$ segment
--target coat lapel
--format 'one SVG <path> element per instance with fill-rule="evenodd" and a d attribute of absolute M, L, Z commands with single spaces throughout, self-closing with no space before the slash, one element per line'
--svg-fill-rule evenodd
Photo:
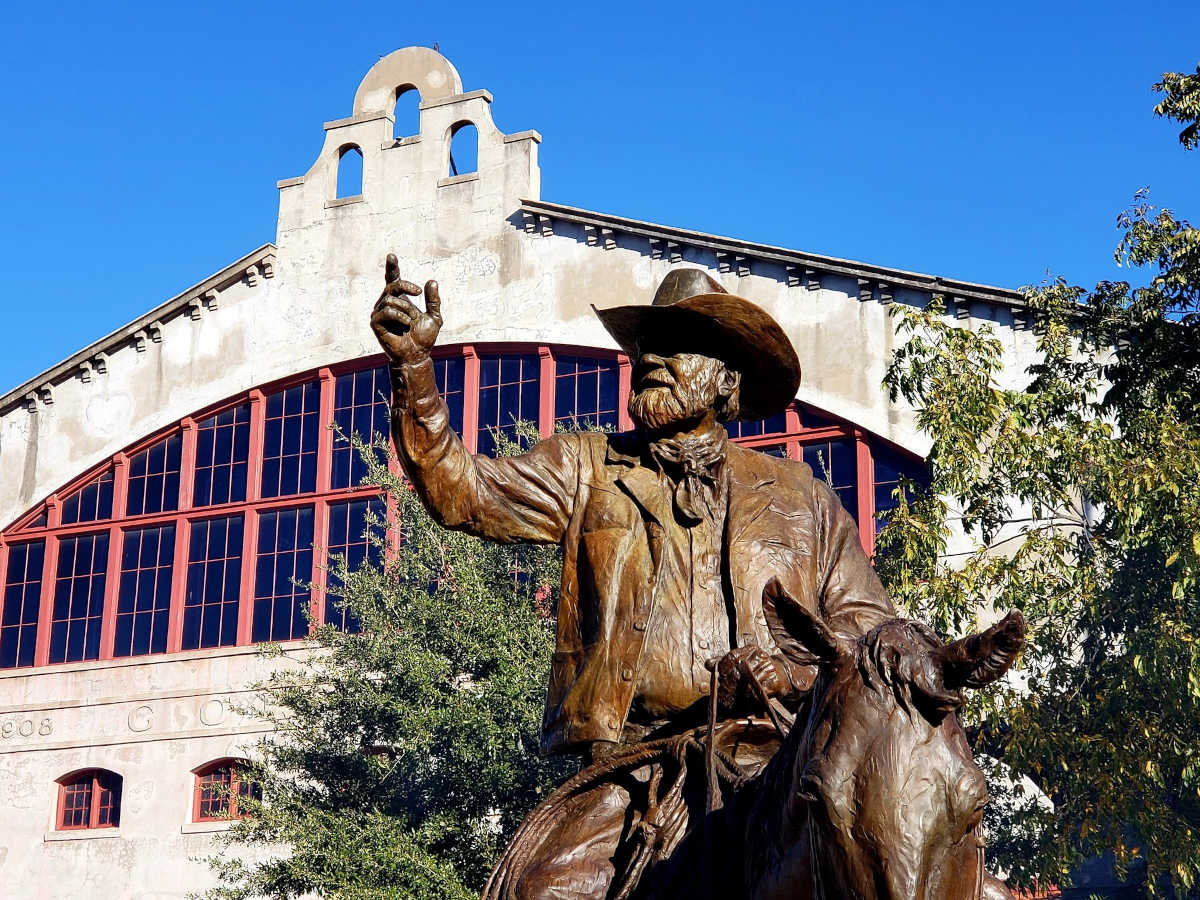
<path fill-rule="evenodd" d="M 728 460 L 729 482 L 729 495 L 724 548 L 724 566 L 729 579 L 734 605 L 735 645 L 741 645 L 753 641 L 754 621 L 760 609 L 758 605 L 759 598 L 750 596 L 743 575 L 741 546 L 747 529 L 763 515 L 769 505 L 772 494 L 766 488 L 775 482 L 775 477 L 762 463 L 768 458 L 756 452 L 731 445 Z"/>
<path fill-rule="evenodd" d="M 730 447 L 728 460 L 729 468 L 729 503 L 727 517 L 726 539 L 728 546 L 739 542 L 746 529 L 763 514 L 770 502 L 771 492 L 764 489 L 775 482 L 775 476 L 760 463 L 768 458 L 755 451 L 743 449 L 735 445 Z"/>

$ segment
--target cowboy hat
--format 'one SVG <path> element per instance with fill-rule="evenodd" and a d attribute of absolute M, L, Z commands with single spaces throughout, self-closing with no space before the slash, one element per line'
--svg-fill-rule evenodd
<path fill-rule="evenodd" d="M 651 303 L 593 310 L 622 349 L 635 361 L 644 351 L 658 354 L 695 353 L 717 358 L 742 375 L 739 397 L 739 418 L 747 420 L 766 418 L 786 408 L 795 395 L 801 379 L 801 367 L 792 344 L 779 324 L 756 304 L 728 292 L 707 273 L 698 269 L 680 269 L 669 272 L 660 284 Z"/>

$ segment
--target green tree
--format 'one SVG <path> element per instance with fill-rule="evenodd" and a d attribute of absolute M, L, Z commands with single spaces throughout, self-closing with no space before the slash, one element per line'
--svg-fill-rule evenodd
<path fill-rule="evenodd" d="M 574 772 L 571 759 L 540 759 L 537 751 L 545 684 L 554 642 L 552 614 L 560 572 L 557 547 L 495 545 L 445 530 L 432 521 L 413 492 L 368 453 L 371 481 L 392 498 L 395 510 L 390 539 L 399 542 L 398 552 L 388 554 L 384 523 L 376 521 L 369 533 L 382 563 L 348 571 L 344 559 L 333 557 L 327 574 L 363 627 L 357 634 L 320 626 L 304 651 L 278 668 L 259 688 L 261 701 L 254 710 L 274 731 L 255 747 L 247 777 L 260 783 L 263 801 L 239 800 L 249 815 L 220 836 L 220 852 L 209 861 L 221 881 L 208 898 L 295 897 L 308 893 L 334 898 L 476 898 L 493 860 L 535 801 Z M 246 862 L 248 848 L 264 860 Z"/>
<path fill-rule="evenodd" d="M 1197 128 L 1200 121 L 1200 65 L 1197 65 L 1196 74 L 1172 73 L 1164 73 L 1162 80 L 1153 86 L 1154 91 L 1165 94 L 1164 98 L 1154 109 L 1155 115 L 1170 119 L 1184 125 L 1179 135 L 1179 140 L 1185 149 L 1194 149 L 1200 145 L 1200 133 Z"/>
<path fill-rule="evenodd" d="M 1088 291 L 1057 280 L 1025 293 L 1034 320 L 1037 360 L 1016 389 L 1001 343 L 988 327 L 973 331 L 952 325 L 938 302 L 925 309 L 900 308 L 898 329 L 910 339 L 895 353 L 884 384 L 915 407 L 919 424 L 932 439 L 930 493 L 902 503 L 880 536 L 879 568 L 901 606 L 953 636 L 964 632 L 991 608 L 1021 608 L 1032 623 L 1031 635 L 1016 682 L 976 696 L 968 713 L 978 752 L 995 759 L 990 848 L 999 865 L 1025 884 L 1034 877 L 1061 883 L 1082 859 L 1112 852 L 1120 872 L 1136 864 L 1152 892 L 1192 891 L 1200 874 L 1200 231 L 1139 195 L 1119 220 L 1118 263 L 1148 275 L 1142 285 L 1104 281 Z M 1169 95 L 1156 110 L 1188 125 L 1179 139 L 1194 147 L 1200 76 L 1167 75 L 1158 87 Z M 955 530 L 971 542 L 949 553 Z"/>

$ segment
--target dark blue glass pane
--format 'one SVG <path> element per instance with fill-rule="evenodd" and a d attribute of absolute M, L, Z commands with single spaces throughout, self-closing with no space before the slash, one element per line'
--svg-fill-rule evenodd
<path fill-rule="evenodd" d="M 498 384 L 499 380 L 499 359 L 495 357 L 481 357 L 480 362 L 480 387 L 489 387 Z"/>

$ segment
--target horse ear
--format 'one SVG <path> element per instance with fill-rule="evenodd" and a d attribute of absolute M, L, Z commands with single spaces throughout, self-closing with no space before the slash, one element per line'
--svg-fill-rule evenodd
<path fill-rule="evenodd" d="M 764 589 L 762 600 L 768 627 L 776 643 L 784 654 L 801 662 L 810 662 L 802 657 L 815 656 L 819 662 L 829 663 L 836 662 L 844 652 L 841 642 L 822 619 L 786 593 L 778 578 L 771 580 Z"/>
<path fill-rule="evenodd" d="M 1013 664 L 1025 642 L 1026 621 L 1020 611 L 1012 610 L 999 622 L 980 633 L 963 638 L 940 649 L 937 655 L 942 667 L 945 685 L 950 688 L 981 688 L 1001 677 Z"/>

